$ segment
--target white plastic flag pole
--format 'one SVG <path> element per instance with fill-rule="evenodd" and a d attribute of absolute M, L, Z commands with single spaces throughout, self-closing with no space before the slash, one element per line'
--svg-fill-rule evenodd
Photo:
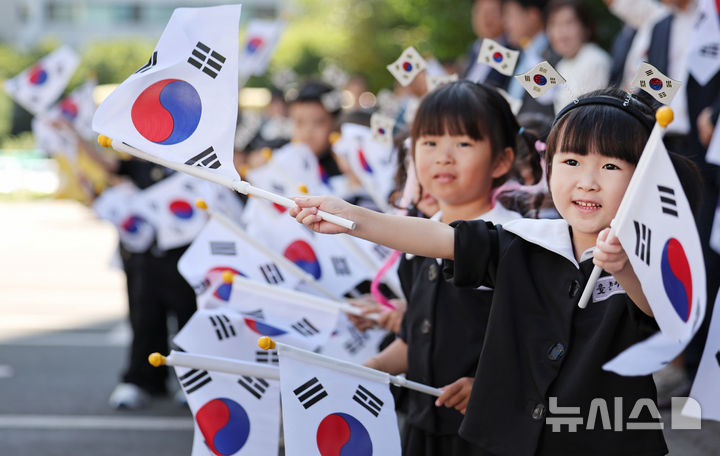
<path fill-rule="evenodd" d="M 296 207 L 295 202 L 290 199 L 253 186 L 239 178 L 235 179 L 220 175 L 199 167 L 172 162 L 142 151 L 119 141 L 115 141 L 108 137 L 103 135 L 99 135 L 98 140 L 99 144 L 104 147 L 111 147 L 117 151 L 127 153 L 158 164 L 177 171 L 181 172 L 225 186 L 243 194 L 262 198 L 288 208 L 292 208 Z M 318 215 L 324 220 L 339 225 L 352 231 L 355 227 L 355 223 L 351 221 L 335 215 L 327 213 L 323 211 L 318 211 Z"/>
<path fill-rule="evenodd" d="M 149 363 L 155 367 L 159 367 L 164 365 L 227 373 L 244 376 L 249 376 L 279 380 L 279 369 L 274 366 L 269 366 L 226 358 L 204 355 L 200 355 L 172 350 L 168 356 L 164 356 L 157 352 L 149 355 L 148 359 Z"/>
<path fill-rule="evenodd" d="M 403 377 L 394 376 L 384 372 L 349 362 L 304 350 L 282 343 L 276 342 L 269 337 L 265 336 L 258 339 L 258 345 L 261 349 L 266 350 L 277 349 L 281 357 L 283 351 L 288 351 L 301 352 L 303 357 L 307 359 L 311 359 L 314 364 L 351 375 L 368 379 L 409 389 L 433 396 L 438 397 L 443 393 L 440 389 L 409 380 Z"/>
<path fill-rule="evenodd" d="M 662 138 L 668 125 L 672 122 L 674 114 L 669 107 L 665 106 L 660 108 L 656 112 L 656 123 L 644 148 L 633 175 L 614 218 L 611 223 L 610 231 L 608 235 L 608 239 L 615 235 L 615 231 L 614 226 L 617 220 L 622 220 L 624 217 L 631 200 L 635 197 L 637 183 L 645 172 L 652 164 L 649 157 L 651 152 Z M 595 285 L 602 271 L 599 266 L 594 266 L 590 276 L 578 303 L 579 308 L 584 309 L 592 296 Z"/>

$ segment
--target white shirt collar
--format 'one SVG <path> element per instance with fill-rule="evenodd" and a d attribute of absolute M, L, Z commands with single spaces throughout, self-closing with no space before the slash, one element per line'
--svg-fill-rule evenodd
<path fill-rule="evenodd" d="M 572 263 L 575 267 L 579 269 L 579 265 L 575 257 L 569 227 L 566 221 L 562 219 L 518 219 L 506 223 L 503 227 L 505 230 L 511 232 L 527 241 L 544 248 L 563 257 Z M 595 247 L 591 247 L 582 253 L 580 260 L 581 262 L 592 257 L 593 253 Z"/>

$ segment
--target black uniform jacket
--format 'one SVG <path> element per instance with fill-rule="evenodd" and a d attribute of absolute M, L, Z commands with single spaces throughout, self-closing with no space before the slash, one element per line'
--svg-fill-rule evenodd
<path fill-rule="evenodd" d="M 666 455 L 667 450 L 661 430 L 626 430 L 629 422 L 653 422 L 646 407 L 635 421 L 628 418 L 638 399 L 656 400 L 656 390 L 651 376 L 625 377 L 603 370 L 602 365 L 629 347 L 655 333 L 658 329 L 653 319 L 642 313 L 623 292 L 606 295 L 604 299 L 589 303 L 586 309 L 579 309 L 577 303 L 593 267 L 592 256 L 578 264 L 575 259 L 568 224 L 563 220 L 522 220 L 508 222 L 504 228 L 484 221 L 455 222 L 455 260 L 444 263 L 444 272 L 456 285 L 476 287 L 482 285 L 495 288 L 484 342 L 466 415 L 459 434 L 494 455 Z M 576 432 L 568 432 L 568 425 L 555 433 L 546 421 L 552 397 L 558 407 L 579 407 L 579 413 L 572 415 L 584 419 Z M 605 400 L 611 423 L 605 430 L 599 413 L 591 431 L 587 429 L 591 402 L 596 398 Z M 623 417 L 616 416 L 615 405 L 622 401 L 617 413 Z M 616 431 L 616 420 L 621 426 L 622 431 Z"/>

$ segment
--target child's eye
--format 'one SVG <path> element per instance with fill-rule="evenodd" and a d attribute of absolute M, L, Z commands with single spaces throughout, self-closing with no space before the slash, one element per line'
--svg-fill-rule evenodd
<path fill-rule="evenodd" d="M 427 140 L 423 142 L 422 145 L 427 146 L 435 146 L 436 144 L 435 142 L 430 140 Z"/>
<path fill-rule="evenodd" d="M 470 147 L 473 145 L 467 142 L 462 142 L 457 145 L 460 147 Z"/>
<path fill-rule="evenodd" d="M 563 162 L 564 163 L 570 166 L 578 166 L 579 164 L 577 160 L 572 159 L 568 159 Z"/>
<path fill-rule="evenodd" d="M 618 170 L 621 168 L 616 165 L 611 163 L 610 163 L 603 165 L 603 169 L 614 170 Z"/>

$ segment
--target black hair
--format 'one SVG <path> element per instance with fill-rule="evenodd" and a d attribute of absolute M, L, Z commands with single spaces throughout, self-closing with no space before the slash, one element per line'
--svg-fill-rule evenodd
<path fill-rule="evenodd" d="M 511 148 L 515 154 L 517 149 L 520 127 L 507 102 L 495 89 L 487 85 L 465 81 L 455 81 L 441 86 L 425 96 L 419 106 L 409 134 L 413 138 L 412 151 L 414 156 L 414 142 L 423 135 L 465 135 L 478 141 L 488 138 L 492 153 L 493 160 L 500 156 L 506 148 Z M 507 175 L 493 180 L 493 189 L 507 180 Z"/>
<path fill-rule="evenodd" d="M 563 109 L 557 117 L 548 137 L 545 157 L 548 181 L 551 177 L 553 156 L 558 151 L 567 151 L 582 155 L 596 152 L 606 156 L 622 159 L 636 166 L 651 132 L 648 126 L 653 124 L 653 108 L 641 99 L 615 87 L 594 91 L 580 97 L 580 101 L 595 97 L 597 104 L 589 100 L 587 104 L 580 103 L 575 107 Z M 609 103 L 602 103 L 603 99 L 610 99 Z"/>
<path fill-rule="evenodd" d="M 335 110 L 329 111 L 323 102 L 323 96 L 328 94 L 334 91 L 334 88 L 330 85 L 324 82 L 316 80 L 308 80 L 298 90 L 296 95 L 291 97 L 285 97 L 290 106 L 296 103 L 318 103 L 334 117 L 340 114 L 341 107 L 339 107 Z"/>

